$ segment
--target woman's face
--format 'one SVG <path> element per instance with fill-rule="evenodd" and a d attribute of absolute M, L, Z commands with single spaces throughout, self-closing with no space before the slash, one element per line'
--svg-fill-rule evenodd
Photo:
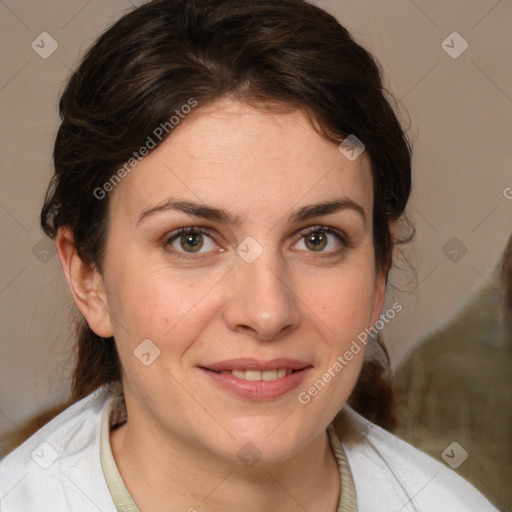
<path fill-rule="evenodd" d="M 125 394 L 131 427 L 192 446 L 233 461 L 250 441 L 266 461 L 283 461 L 320 434 L 347 400 L 356 382 L 365 355 L 362 349 L 336 373 L 332 368 L 361 332 L 378 320 L 384 297 L 385 279 L 376 275 L 372 234 L 372 178 L 365 152 L 352 162 L 332 143 L 320 137 L 302 113 L 270 114 L 227 98 L 191 112 L 164 143 L 142 160 L 110 194 L 110 216 L 103 275 L 109 322 L 122 363 Z M 331 367 L 332 377 L 312 393 L 307 392 Z M 177 233 L 182 228 L 191 228 L 190 233 Z"/>

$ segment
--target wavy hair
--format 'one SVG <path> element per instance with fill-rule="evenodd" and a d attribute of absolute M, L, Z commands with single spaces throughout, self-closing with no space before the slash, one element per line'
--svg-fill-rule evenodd
<path fill-rule="evenodd" d="M 70 77 L 61 97 L 59 107 L 61 121 L 54 147 L 55 173 L 51 180 L 41 213 L 41 226 L 47 235 L 54 239 L 60 227 L 67 226 L 73 233 L 77 252 L 81 259 L 101 272 L 107 231 L 109 200 L 98 200 L 94 192 L 111 178 L 145 142 L 154 129 L 164 123 L 193 96 L 200 107 L 227 94 L 261 109 L 281 110 L 300 109 L 307 113 L 322 136 L 337 144 L 353 133 L 364 143 L 371 163 L 374 196 L 373 211 L 373 238 L 377 270 L 387 277 L 392 264 L 394 246 L 412 240 L 414 233 L 401 239 L 392 238 L 390 224 L 406 218 L 404 213 L 411 189 L 411 146 L 390 102 L 391 95 L 384 88 L 382 70 L 371 54 L 353 39 L 347 30 L 329 13 L 303 0 L 154 0 L 125 14 L 97 39 Z M 114 341 L 96 336 L 83 319 L 78 327 L 71 400 L 79 400 L 101 386 L 121 379 L 121 368 Z M 387 351 L 378 335 L 376 339 L 383 356 L 365 361 L 357 384 L 349 400 L 350 405 L 369 419 L 387 428 L 395 426 L 394 395 Z"/>

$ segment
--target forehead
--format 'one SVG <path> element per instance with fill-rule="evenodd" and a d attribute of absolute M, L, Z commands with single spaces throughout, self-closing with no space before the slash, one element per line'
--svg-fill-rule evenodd
<path fill-rule="evenodd" d="M 258 211 L 277 212 L 282 216 L 283 209 L 336 196 L 345 195 L 356 201 L 370 213 L 373 199 L 370 164 L 365 152 L 352 162 L 339 150 L 337 145 L 323 138 L 311 125 L 307 117 L 299 110 L 284 113 L 268 112 L 234 100 L 223 98 L 203 107 L 196 108 L 176 125 L 170 136 L 147 156 L 143 158 L 111 193 L 111 210 L 120 211 L 134 219 L 142 210 L 171 196 L 191 199 L 227 209 L 232 204 L 235 213 L 242 215 Z"/>

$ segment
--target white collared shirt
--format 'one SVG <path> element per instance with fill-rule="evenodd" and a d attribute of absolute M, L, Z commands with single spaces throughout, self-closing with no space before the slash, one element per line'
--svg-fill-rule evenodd
<path fill-rule="evenodd" d="M 113 387 L 102 387 L 69 407 L 44 426 L 0 462 L 0 512 L 112 512 L 118 512 L 103 470 L 100 450 L 102 428 L 109 424 L 111 402 L 120 395 Z M 330 426 L 329 437 L 341 472 L 340 457 L 345 456 L 354 483 L 358 512 L 498 512 L 494 506 L 466 481 L 446 466 L 365 419 L 346 405 L 342 415 L 343 436 L 337 437 Z M 343 475 L 341 475 L 342 484 L 341 507 L 343 495 Z M 339 508 L 338 512 L 351 509 Z"/>

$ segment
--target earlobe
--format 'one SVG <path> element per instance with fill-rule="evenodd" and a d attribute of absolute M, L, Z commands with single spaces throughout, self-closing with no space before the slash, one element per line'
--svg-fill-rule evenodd
<path fill-rule="evenodd" d="M 56 239 L 56 246 L 61 265 L 72 294 L 75 304 L 86 320 L 89 326 L 99 337 L 112 337 L 113 333 L 109 315 L 107 298 L 103 283 L 103 279 L 99 271 L 84 262 L 79 256 L 75 247 L 73 233 L 69 227 L 60 227 Z"/>

